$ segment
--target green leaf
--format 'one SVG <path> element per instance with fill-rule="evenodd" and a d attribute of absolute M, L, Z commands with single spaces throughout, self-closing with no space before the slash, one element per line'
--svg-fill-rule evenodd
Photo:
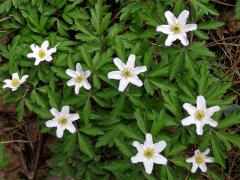
<path fill-rule="evenodd" d="M 213 20 L 211 21 L 210 21 L 198 24 L 198 29 L 218 29 L 218 28 L 223 26 L 224 24 L 224 22 Z"/>
<path fill-rule="evenodd" d="M 81 49 L 81 55 L 86 64 L 87 64 L 88 68 L 92 69 L 92 59 L 87 49 L 83 46 L 82 45 L 80 51 Z"/>
<path fill-rule="evenodd" d="M 138 126 L 142 132 L 144 134 L 148 133 L 147 132 L 144 120 L 139 109 L 137 109 L 134 113 L 134 115 L 137 121 Z"/>
<path fill-rule="evenodd" d="M 235 8 L 236 14 L 239 18 L 240 16 L 240 0 L 237 0 Z"/>
<path fill-rule="evenodd" d="M 132 156 L 132 153 L 131 152 L 126 145 L 126 143 L 122 140 L 119 138 L 115 137 L 114 140 L 115 144 L 117 147 L 125 156 L 130 157 Z"/>
<path fill-rule="evenodd" d="M 232 126 L 238 124 L 240 124 L 240 113 L 236 113 L 232 114 L 228 116 L 219 122 L 219 123 L 217 127 L 219 129 L 224 129 Z"/>
<path fill-rule="evenodd" d="M 213 153 L 215 162 L 219 163 L 224 169 L 225 167 L 225 161 L 224 163 L 225 157 L 225 153 L 223 151 L 219 141 L 218 140 L 212 133 L 211 136 L 211 141 Z"/>
<path fill-rule="evenodd" d="M 86 126 L 87 125 L 89 124 L 89 120 L 91 115 L 91 104 L 90 99 L 89 97 L 85 103 L 84 107 L 83 108 L 82 114 L 82 118 Z"/>
<path fill-rule="evenodd" d="M 57 92 L 55 91 L 51 91 L 53 90 L 49 89 L 48 92 L 49 103 L 52 108 L 54 108 L 59 109 L 60 105 L 60 102 L 61 98 Z"/>
<path fill-rule="evenodd" d="M 24 115 L 24 100 L 21 100 L 18 104 L 16 108 L 18 121 L 21 122 L 22 122 Z"/>
<path fill-rule="evenodd" d="M 93 159 L 95 155 L 93 148 L 91 145 L 89 140 L 87 139 L 86 138 L 86 137 L 82 135 L 78 132 L 78 143 L 80 151 L 84 153 L 89 156 L 89 157 Z"/>
<path fill-rule="evenodd" d="M 165 125 L 167 120 L 165 111 L 166 110 L 162 109 L 159 114 L 154 121 L 152 125 L 151 132 L 151 133 L 153 136 L 158 134 L 164 126 Z"/>

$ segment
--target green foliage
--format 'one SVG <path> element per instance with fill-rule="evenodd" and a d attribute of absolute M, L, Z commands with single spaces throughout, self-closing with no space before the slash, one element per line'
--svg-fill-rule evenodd
<path fill-rule="evenodd" d="M 80 113 L 80 118 L 76 123 L 77 131 L 74 135 L 65 131 L 63 139 L 54 141 L 50 146 L 52 153 L 50 175 L 61 175 L 63 179 L 68 175 L 76 179 L 121 179 L 125 178 L 136 179 L 184 179 L 186 169 L 190 171 L 191 167 L 186 161 L 186 152 L 193 148 L 188 147 L 199 147 L 202 152 L 209 147 L 219 169 L 209 167 L 208 175 L 215 179 L 226 167 L 226 156 L 233 146 L 240 148 L 240 143 L 239 135 L 226 129 L 240 123 L 239 113 L 234 112 L 227 115 L 223 112 L 234 102 L 235 96 L 225 96 L 226 92 L 231 88 L 230 77 L 222 79 L 217 75 L 211 73 L 214 68 L 210 63 L 217 57 L 205 45 L 204 40 L 208 38 L 207 31 L 219 28 L 224 23 L 207 18 L 211 15 L 219 15 L 213 5 L 207 0 L 190 0 L 134 1 L 116 0 L 111 2 L 100 0 L 77 0 L 73 1 L 61 0 L 18 0 L 5 0 L 0 6 L 0 18 L 11 15 L 9 19 L 3 21 L 0 26 L 2 31 L 7 31 L 1 35 L 1 39 L 8 37 L 10 41 L 0 44 L 0 78 L 2 87 L 2 81 L 10 77 L 11 73 L 28 74 L 29 78 L 26 83 L 13 92 L 8 89 L 0 91 L 3 95 L 4 103 L 13 103 L 17 105 L 16 111 L 19 122 L 24 122 L 25 108 L 38 116 L 36 120 L 43 132 L 47 132 L 55 135 L 55 130 L 46 128 L 45 122 L 53 117 L 50 112 L 51 108 L 61 109 L 63 105 L 69 105 L 72 112 Z M 164 12 L 170 9 L 176 14 L 187 8 L 193 10 L 190 14 L 191 21 L 198 24 L 198 30 L 194 32 L 194 37 L 189 46 L 184 47 L 177 42 L 171 47 L 164 47 L 165 36 L 156 32 L 156 25 L 166 24 Z M 143 142 L 145 133 L 151 133 L 155 142 L 162 140 L 167 141 L 167 146 L 163 153 L 169 160 L 168 166 L 155 165 L 154 173 L 150 175 L 145 173 L 142 164 L 131 164 L 130 158 L 137 153 L 132 146 L 133 141 Z M 213 116 L 219 123 L 216 129 L 206 125 L 203 136 L 197 136 L 195 127 L 182 127 L 181 120 L 188 115 L 183 110 L 182 105 L 187 102 L 195 105 L 197 95 L 202 95 L 206 98 L 208 106 L 220 105 L 221 111 Z M 146 65 L 147 71 L 138 75 L 145 85 L 141 88 L 131 85 L 122 93 L 117 90 L 118 82 L 107 79 L 107 73 L 116 69 L 113 63 L 113 58 L 118 57 L 125 63 L 130 53 L 136 54 L 136 64 L 139 66 Z M 66 69 L 74 69 L 77 62 L 82 64 L 83 69 L 90 70 L 92 75 L 88 78 L 91 85 L 91 90 L 81 89 L 78 95 L 74 94 L 74 88 L 66 86 L 69 76 L 65 74 Z M 49 40 L 51 47 L 57 46 L 57 51 L 53 56 L 53 62 L 41 62 L 38 66 L 34 66 L 34 59 L 29 59 L 25 56 L 31 52 L 30 44 L 40 44 L 45 40 Z M 7 157 L 3 156 L 3 147 L 0 143 L 0 166 L 5 166 L 8 162 Z M 188 174 L 188 179 L 196 179 L 198 175 Z"/>

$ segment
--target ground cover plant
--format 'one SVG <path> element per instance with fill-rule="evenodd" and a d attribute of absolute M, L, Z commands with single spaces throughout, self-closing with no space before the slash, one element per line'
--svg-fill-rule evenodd
<path fill-rule="evenodd" d="M 58 177 L 64 179 L 124 179 L 196 179 L 201 178 L 216 179 L 239 178 L 240 173 L 238 165 L 239 159 L 240 137 L 239 133 L 240 113 L 238 104 L 239 86 L 239 52 L 228 48 L 226 42 L 218 51 L 210 41 L 219 36 L 218 30 L 226 26 L 220 18 L 221 6 L 229 6 L 236 16 L 240 14 L 240 1 L 223 2 L 204 0 L 150 0 L 146 1 L 130 0 L 115 0 L 110 1 L 94 0 L 3 0 L 0 5 L 0 24 L 1 36 L 0 51 L 0 91 L 3 103 L 13 105 L 11 116 L 4 114 L 1 119 L 0 169 L 5 173 L 20 169 L 16 177 L 25 179 Z M 231 58 L 234 51 L 237 57 L 228 64 L 222 53 Z M 15 159 L 18 165 L 10 170 L 3 170 Z M 18 154 L 10 156 L 6 149 Z M 234 47 L 239 48 L 239 41 L 235 41 Z M 4 108 L 0 113 L 8 111 Z M 38 169 L 43 165 L 42 172 Z"/>

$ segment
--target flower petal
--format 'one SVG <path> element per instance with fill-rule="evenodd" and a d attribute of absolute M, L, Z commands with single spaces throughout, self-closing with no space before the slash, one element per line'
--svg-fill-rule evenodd
<path fill-rule="evenodd" d="M 151 174 L 153 169 L 153 162 L 150 160 L 146 160 L 148 161 L 143 162 L 145 170 L 145 171 L 147 174 Z"/>
<path fill-rule="evenodd" d="M 75 90 L 75 94 L 79 94 L 80 89 L 82 86 L 82 84 L 76 84 L 75 87 L 74 92 Z"/>
<path fill-rule="evenodd" d="M 207 149 L 201 154 L 205 156 L 209 154 L 210 150 L 208 147 Z"/>
<path fill-rule="evenodd" d="M 112 71 L 108 73 L 108 79 L 116 79 L 117 80 L 122 79 L 122 75 L 121 71 Z"/>
<path fill-rule="evenodd" d="M 46 56 L 44 59 L 49 62 L 52 61 L 53 57 L 52 59 L 52 56 Z"/>
<path fill-rule="evenodd" d="M 202 172 L 206 172 L 207 171 L 207 167 L 205 163 L 201 163 L 203 164 L 199 164 L 199 168 L 200 168 Z"/>
<path fill-rule="evenodd" d="M 76 71 L 69 69 L 67 69 L 66 72 L 67 75 L 74 78 L 78 76 L 77 75 Z"/>
<path fill-rule="evenodd" d="M 168 25 L 160 25 L 158 26 L 157 26 L 156 30 L 157 32 L 161 32 L 165 34 L 171 34 L 171 27 Z"/>
<path fill-rule="evenodd" d="M 182 125 L 184 126 L 188 126 L 196 123 L 196 120 L 191 116 L 189 116 L 181 120 Z"/>
<path fill-rule="evenodd" d="M 121 79 L 120 81 L 118 90 L 122 92 L 124 91 L 129 83 L 129 81 L 125 79 Z"/>
<path fill-rule="evenodd" d="M 195 107 L 188 103 L 184 103 L 183 106 L 183 108 L 187 111 L 189 115 L 194 116 L 197 110 Z"/>
<path fill-rule="evenodd" d="M 143 86 L 143 82 L 136 76 L 132 76 L 134 77 L 129 78 L 129 82 L 139 87 Z"/>
<path fill-rule="evenodd" d="M 214 158 L 212 157 L 206 157 L 205 160 L 205 162 L 209 163 L 213 163 L 214 162 Z"/>
<path fill-rule="evenodd" d="M 180 14 L 177 19 L 178 19 L 178 21 L 181 25 L 185 25 L 187 21 L 187 19 L 189 15 L 189 11 L 185 10 L 183 10 Z"/>
<path fill-rule="evenodd" d="M 71 123 L 67 123 L 66 128 L 69 132 L 74 133 L 76 132 L 76 127 Z"/>
<path fill-rule="evenodd" d="M 20 80 L 20 84 L 22 84 L 26 81 L 29 76 L 27 75 L 23 75 Z"/>
<path fill-rule="evenodd" d="M 138 154 L 136 155 L 132 157 L 131 156 L 131 161 L 132 163 L 136 163 L 143 162 L 143 157 Z"/>
<path fill-rule="evenodd" d="M 139 67 L 135 67 L 133 70 L 134 74 L 137 75 L 140 73 L 147 71 L 147 67 L 145 66 L 137 66 Z"/>
<path fill-rule="evenodd" d="M 160 154 L 156 154 L 153 160 L 155 162 L 153 163 L 159 164 L 161 164 L 166 165 L 167 163 L 167 159 L 163 156 Z"/>
<path fill-rule="evenodd" d="M 197 102 L 197 109 L 206 109 L 206 101 L 204 97 L 202 96 L 198 96 L 197 99 L 196 104 Z"/>
<path fill-rule="evenodd" d="M 177 20 L 173 13 L 169 11 L 166 11 L 165 14 L 165 16 L 169 25 L 175 24 L 175 23 Z"/>
<path fill-rule="evenodd" d="M 49 45 L 49 42 L 46 40 L 42 43 L 41 48 L 41 49 L 45 50 L 46 52 Z"/>
<path fill-rule="evenodd" d="M 153 144 L 153 147 L 156 153 L 159 153 L 163 151 L 167 145 L 168 144 L 164 141 L 160 141 L 157 143 Z"/>
<path fill-rule="evenodd" d="M 72 122 L 79 119 L 80 115 L 79 117 L 79 114 L 71 114 L 68 116 L 68 120 Z"/>
<path fill-rule="evenodd" d="M 185 33 L 178 35 L 178 38 L 184 46 L 188 46 L 189 44 L 189 43 L 186 33 Z"/>
<path fill-rule="evenodd" d="M 45 121 L 45 125 L 48 127 L 57 127 L 58 123 L 57 123 L 56 119 L 52 119 L 54 120 L 50 120 L 46 122 Z"/>
<path fill-rule="evenodd" d="M 35 65 L 39 65 L 39 64 L 42 60 L 43 59 L 36 58 L 34 65 L 37 66 Z"/>
<path fill-rule="evenodd" d="M 136 57 L 134 54 L 130 54 L 128 58 L 128 60 L 126 64 L 126 66 L 132 69 L 133 69 L 135 65 L 135 61 Z"/>
<path fill-rule="evenodd" d="M 66 127 L 64 127 L 60 125 L 61 126 L 57 126 L 57 129 L 56 134 L 58 138 L 62 138 L 65 128 Z"/>
<path fill-rule="evenodd" d="M 113 61 L 114 63 L 121 72 L 125 67 L 125 64 L 118 58 L 114 58 Z"/>
<path fill-rule="evenodd" d="M 134 141 L 132 144 L 137 150 L 139 152 L 143 151 L 143 144 L 138 143 L 140 142 Z"/>
<path fill-rule="evenodd" d="M 56 52 L 57 49 L 55 48 L 49 48 L 51 49 L 47 50 L 46 54 L 49 56 Z"/>
<path fill-rule="evenodd" d="M 196 131 L 197 135 L 202 135 L 203 134 L 203 130 L 204 124 L 200 123 L 196 123 Z"/>
<path fill-rule="evenodd" d="M 152 135 L 149 133 L 148 132 L 145 136 L 145 140 L 146 139 L 144 143 L 144 146 L 148 147 L 152 147 L 153 146 Z"/>
<path fill-rule="evenodd" d="M 66 82 L 67 86 L 74 86 L 76 83 L 74 79 L 73 78 L 68 81 L 67 80 L 67 84 Z"/>
<path fill-rule="evenodd" d="M 177 36 L 173 34 L 172 34 L 168 35 L 168 36 L 165 42 L 165 46 L 171 46 L 172 45 L 172 41 L 173 43 L 176 39 L 177 41 Z"/>
<path fill-rule="evenodd" d="M 80 63 L 77 63 L 76 66 L 76 70 L 77 72 L 81 72 L 82 74 L 82 67 Z"/>
<path fill-rule="evenodd" d="M 28 53 L 27 56 L 29 58 L 36 58 L 37 57 L 35 53 Z"/>
<path fill-rule="evenodd" d="M 19 77 L 18 73 L 13 73 L 12 75 L 12 79 L 18 79 L 19 81 Z"/>
<path fill-rule="evenodd" d="M 191 157 L 186 159 L 186 162 L 191 163 L 195 161 L 195 156 L 193 156 Z"/>
<path fill-rule="evenodd" d="M 91 74 L 92 73 L 88 70 L 84 72 L 85 79 L 86 78 L 88 78 Z"/>
<path fill-rule="evenodd" d="M 183 26 L 183 31 L 186 32 L 193 31 L 197 29 L 197 24 L 187 24 Z"/>
<path fill-rule="evenodd" d="M 91 89 L 91 86 L 87 80 L 86 79 L 83 83 L 83 87 L 88 90 Z"/>
<path fill-rule="evenodd" d="M 30 47 L 33 52 L 33 53 L 39 50 L 40 49 L 39 46 L 38 46 L 34 44 L 30 45 Z"/>
<path fill-rule="evenodd" d="M 211 118 L 206 118 L 204 121 L 204 123 L 209 125 L 213 127 L 216 127 L 218 124 L 219 123 Z"/>
<path fill-rule="evenodd" d="M 218 106 L 214 106 L 206 109 L 208 110 L 206 112 L 208 117 L 210 117 L 216 112 L 220 111 L 220 107 Z"/>
<path fill-rule="evenodd" d="M 68 115 L 70 110 L 69 111 L 69 106 L 63 106 L 61 112 L 63 115 Z"/>
<path fill-rule="evenodd" d="M 194 162 L 193 163 L 191 170 L 192 173 L 195 173 L 198 167 L 198 164 Z"/>
<path fill-rule="evenodd" d="M 51 108 L 53 109 L 50 109 L 51 114 L 55 117 L 58 118 L 59 117 L 59 113 L 55 108 Z"/>

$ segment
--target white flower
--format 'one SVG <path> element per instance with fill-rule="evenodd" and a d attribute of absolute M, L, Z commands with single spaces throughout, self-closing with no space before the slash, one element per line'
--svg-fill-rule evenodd
<path fill-rule="evenodd" d="M 34 58 L 36 59 L 34 65 L 38 65 L 40 62 L 45 60 L 49 62 L 52 60 L 52 56 L 51 55 L 56 52 L 56 48 L 57 47 L 51 48 L 48 50 L 49 43 L 46 39 L 42 44 L 40 48 L 38 45 L 33 44 L 30 46 L 33 52 L 28 54 L 27 55 L 28 58 Z"/>
<path fill-rule="evenodd" d="M 137 148 L 138 153 L 134 156 L 131 159 L 132 163 L 136 163 L 143 162 L 145 169 L 146 173 L 151 174 L 152 172 L 154 163 L 166 165 L 167 163 L 167 159 L 159 153 L 162 152 L 167 145 L 165 141 L 160 141 L 157 143 L 153 144 L 152 137 L 152 135 L 148 133 L 147 135 L 146 133 L 146 139 L 143 145 L 136 141 L 133 142 L 133 146 Z"/>
<path fill-rule="evenodd" d="M 183 11 L 180 14 L 177 19 L 170 11 L 166 11 L 165 14 L 166 20 L 167 18 L 168 25 L 163 25 L 157 26 L 156 30 L 159 32 L 161 32 L 168 35 L 168 37 L 165 42 L 166 47 L 167 46 L 171 46 L 174 41 L 178 39 L 179 39 L 184 46 L 186 46 L 190 43 L 189 42 L 187 38 L 187 32 L 196 30 L 197 29 L 197 25 L 195 24 L 186 24 L 188 16 L 189 16 L 189 11 L 185 10 Z"/>
<path fill-rule="evenodd" d="M 146 66 L 133 67 L 135 66 L 135 58 L 136 58 L 134 54 L 130 54 L 130 55 L 126 64 L 125 64 L 118 58 L 114 58 L 113 61 L 119 70 L 120 71 L 112 71 L 108 73 L 108 77 L 109 79 L 113 79 L 120 80 L 119 86 L 118 90 L 122 92 L 123 92 L 129 83 L 131 83 L 139 87 L 141 87 L 143 84 L 141 80 L 139 79 L 137 75 L 142 72 L 144 72 L 147 70 Z"/>
<path fill-rule="evenodd" d="M 214 158 L 212 157 L 205 156 L 211 151 L 208 149 L 205 150 L 205 151 L 201 153 L 199 150 L 195 150 L 194 154 L 195 155 L 190 158 L 188 158 L 187 157 L 186 162 L 191 163 L 192 163 L 192 167 L 191 172 L 194 173 L 195 173 L 199 166 L 199 168 L 200 168 L 202 172 L 206 172 L 207 170 L 207 168 L 206 163 L 210 163 L 214 162 Z"/>
<path fill-rule="evenodd" d="M 183 107 L 188 113 L 190 116 L 187 117 L 182 120 L 181 122 L 183 126 L 188 126 L 192 124 L 196 124 L 196 131 L 198 135 L 202 135 L 203 133 L 203 128 L 205 124 L 207 124 L 213 127 L 215 127 L 218 125 L 217 121 L 213 120 L 211 117 L 214 113 L 220 110 L 220 108 L 219 106 L 215 106 L 208 108 L 206 106 L 206 102 L 204 97 L 202 96 L 198 96 L 197 99 L 196 104 L 197 102 L 197 107 L 192 106 L 191 104 L 187 103 L 184 104 Z"/>
<path fill-rule="evenodd" d="M 69 132 L 74 133 L 76 132 L 76 129 L 74 125 L 73 126 L 73 121 L 78 120 L 79 118 L 79 114 L 70 114 L 69 111 L 69 106 L 63 106 L 61 112 L 59 112 L 54 108 L 53 107 L 50 111 L 51 113 L 54 117 L 53 119 L 48 121 L 45 123 L 47 127 L 57 127 L 57 129 L 56 134 L 58 138 L 60 138 L 62 137 L 65 130 L 66 128 Z"/>
<path fill-rule="evenodd" d="M 27 75 L 23 75 L 21 79 L 18 74 L 19 73 L 13 73 L 12 75 L 12 79 L 7 79 L 3 81 L 5 84 L 3 87 L 3 89 L 8 88 L 12 89 L 12 91 L 16 91 L 18 87 L 24 83 L 27 79 L 29 76 Z"/>
<path fill-rule="evenodd" d="M 67 82 L 68 87 L 69 86 L 75 86 L 75 94 L 78 94 L 80 89 L 82 86 L 86 89 L 88 90 L 92 87 L 91 86 L 88 81 L 87 79 L 91 74 L 91 72 L 89 70 L 85 71 L 83 71 L 81 66 L 80 63 L 77 63 L 76 66 L 76 71 L 69 69 L 66 70 L 66 74 L 70 76 L 71 77 L 73 78 L 71 79 Z"/>

